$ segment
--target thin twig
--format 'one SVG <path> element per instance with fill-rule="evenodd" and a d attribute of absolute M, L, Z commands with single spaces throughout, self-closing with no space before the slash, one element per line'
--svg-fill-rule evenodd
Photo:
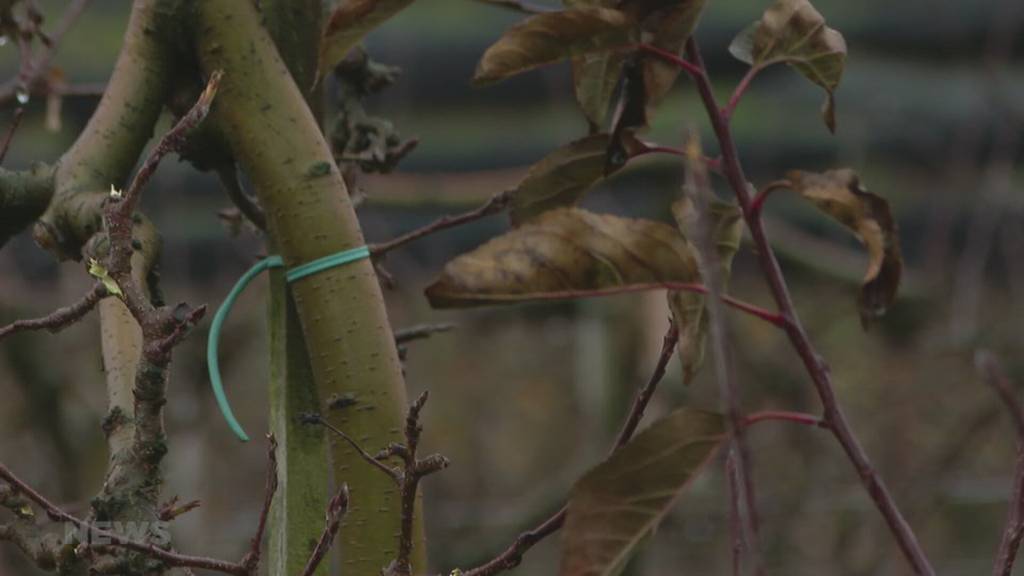
<path fill-rule="evenodd" d="M 386 242 L 374 244 L 370 246 L 371 255 L 375 258 L 379 258 L 391 251 L 404 245 L 439 231 L 457 226 L 480 219 L 503 210 L 509 203 L 511 196 L 508 192 L 502 192 L 492 197 L 480 207 L 458 215 L 446 215 L 423 227 L 412 231 Z"/>
<path fill-rule="evenodd" d="M 493 559 L 475 568 L 463 572 L 463 576 L 491 576 L 514 568 L 521 563 L 523 555 L 537 543 L 561 528 L 567 515 L 567 506 L 563 506 L 560 510 L 533 529 L 521 533 L 508 548 Z M 664 337 L 660 354 L 655 367 L 649 379 L 636 395 L 631 409 L 609 453 L 613 453 L 626 444 L 635 432 L 648 404 L 664 375 L 668 363 L 672 358 L 679 336 L 677 326 L 671 322 L 669 328 Z"/>
<path fill-rule="evenodd" d="M 152 544 L 133 540 L 99 528 L 68 513 L 55 505 L 15 475 L 4 465 L 0 462 L 0 478 L 12 486 L 20 493 L 44 510 L 52 520 L 68 522 L 86 530 L 90 533 L 109 540 L 113 545 L 133 550 L 163 562 L 170 567 L 192 567 L 241 576 L 249 576 L 250 572 L 246 565 L 209 558 L 185 555 L 162 549 Z"/>
<path fill-rule="evenodd" d="M 236 169 L 233 165 L 216 170 L 218 176 L 229 198 L 244 216 L 260 230 L 266 230 L 266 217 L 257 200 L 245 191 L 241 183 Z"/>
<path fill-rule="evenodd" d="M 900 511 L 888 489 L 879 476 L 866 453 L 853 433 L 838 402 L 828 366 L 815 350 L 798 318 L 782 272 L 765 232 L 760 215 L 752 210 L 749 185 L 744 174 L 730 128 L 717 103 L 695 38 L 691 37 L 687 42 L 688 59 L 700 72 L 693 77 L 719 143 L 723 159 L 723 171 L 741 206 L 765 276 L 782 317 L 787 320 L 785 330 L 813 382 L 824 409 L 825 419 L 829 422 L 831 430 L 852 463 L 868 494 L 882 515 L 915 574 L 933 575 L 934 571 L 914 532 Z"/>
<path fill-rule="evenodd" d="M 420 414 L 429 396 L 425 390 L 410 407 L 406 419 L 405 434 L 406 444 L 397 450 L 389 450 L 404 459 L 404 471 L 401 484 L 401 514 L 398 552 L 394 561 L 385 571 L 386 576 L 412 576 L 412 563 L 414 524 L 419 482 L 425 477 L 446 468 L 449 464 L 448 460 L 442 456 L 435 454 L 422 459 L 418 459 L 418 450 L 422 427 L 419 421 Z"/>
<path fill-rule="evenodd" d="M 261 557 L 261 546 L 274 496 L 277 490 L 279 482 L 276 451 L 278 446 L 274 434 L 268 434 L 268 457 L 267 472 L 263 506 L 262 506 L 256 531 L 250 543 L 250 550 L 242 560 L 242 564 L 248 567 L 254 574 L 259 565 Z"/>
<path fill-rule="evenodd" d="M 763 209 L 764 204 L 771 193 L 777 190 L 784 189 L 792 189 L 793 185 L 791 181 L 783 179 L 773 181 L 761 188 L 751 202 L 751 211 L 758 215 Z"/>
<path fill-rule="evenodd" d="M 795 423 L 827 429 L 829 426 L 828 422 L 813 415 L 799 412 L 779 411 L 760 411 L 746 416 L 743 420 L 742 425 L 744 429 L 756 423 L 768 421 L 782 421 Z"/>
<path fill-rule="evenodd" d="M 723 305 L 724 283 L 715 237 L 715 226 L 711 221 L 709 201 L 713 195 L 704 164 L 701 160 L 700 146 L 695 133 L 687 134 L 685 165 L 686 169 L 686 187 L 696 212 L 696 229 L 695 240 L 701 265 L 701 273 L 708 288 L 706 307 L 708 314 L 709 339 L 720 397 L 732 433 L 728 459 L 731 463 L 731 472 L 734 477 L 729 484 L 733 505 L 737 512 L 743 545 L 749 555 L 756 575 L 765 573 L 760 553 L 759 528 L 755 488 L 751 470 L 752 466 L 744 432 L 740 386 L 732 356 L 731 339 L 725 322 Z"/>
<path fill-rule="evenodd" d="M 395 339 L 396 345 L 400 345 L 417 340 L 428 338 L 435 334 L 447 332 L 453 330 L 456 325 L 452 323 L 440 323 L 438 324 L 429 324 L 419 325 L 395 331 L 394 335 Z"/>
<path fill-rule="evenodd" d="M 56 310 L 47 316 L 35 319 L 25 319 L 16 321 L 0 328 L 0 341 L 14 333 L 24 331 L 45 329 L 52 333 L 57 333 L 73 324 L 90 312 L 103 297 L 107 295 L 107 291 L 102 283 L 97 282 L 89 292 L 78 301 L 70 305 Z"/>
<path fill-rule="evenodd" d="M 1013 422 L 1017 436 L 1017 455 L 1011 499 L 1009 503 L 1007 518 L 1000 542 L 993 570 L 993 576 L 1011 576 L 1021 541 L 1024 537 L 1024 407 L 1021 403 L 1017 392 L 994 355 L 986 351 L 978 351 L 975 356 L 975 364 L 985 380 L 995 391 L 1007 409 Z"/>
<path fill-rule="evenodd" d="M 380 470 L 393 480 L 396 484 L 401 485 L 402 481 L 401 474 L 380 461 L 380 459 L 369 453 L 364 449 L 352 438 L 343 431 L 333 425 L 318 414 L 302 414 L 301 421 L 306 424 L 319 424 L 323 426 L 346 441 L 363 459 L 376 468 Z"/>
<path fill-rule="evenodd" d="M 668 290 L 694 292 L 700 294 L 707 294 L 707 288 L 701 284 L 674 282 L 661 282 L 615 286 L 607 288 L 591 290 L 570 290 L 534 293 L 529 294 L 528 301 L 553 301 L 603 297 L 657 290 Z M 727 295 L 722 295 L 722 301 L 729 306 L 781 328 L 787 328 L 786 318 L 780 314 L 764 309 Z M 510 303 L 517 300 L 509 299 Z M 489 298 L 484 295 L 483 300 Z"/>
<path fill-rule="evenodd" d="M 22 119 L 25 110 L 21 107 L 18 107 L 15 111 L 12 117 L 11 123 L 4 134 L 2 142 L 0 142 L 0 163 L 1 165 L 6 156 L 15 133 Z"/>
<path fill-rule="evenodd" d="M 327 508 L 325 522 L 325 527 L 303 571 L 301 576 L 311 576 L 326 556 L 332 545 L 340 528 L 341 522 L 347 512 L 349 503 L 349 492 L 346 484 L 342 484 L 338 492 L 330 501 Z"/>
<path fill-rule="evenodd" d="M 737 85 L 726 105 L 721 111 L 722 116 L 727 120 L 730 119 L 741 99 L 746 92 L 752 80 L 761 71 L 761 66 L 751 66 Z"/>
<path fill-rule="evenodd" d="M 20 91 L 30 91 L 43 79 L 43 75 L 49 71 L 49 65 L 52 58 L 65 34 L 69 31 L 91 2 L 91 0 L 73 0 L 63 14 L 54 31 L 48 36 L 49 42 L 35 59 L 30 58 L 27 52 L 24 56 L 23 62 L 17 76 L 0 86 L 0 104 L 6 103 L 16 97 Z M 68 92 L 61 91 L 62 95 Z"/>
<path fill-rule="evenodd" d="M 690 75 L 695 77 L 703 73 L 702 68 L 674 53 L 649 44 L 640 44 L 636 47 L 642 51 L 651 54 L 676 66 Z"/>

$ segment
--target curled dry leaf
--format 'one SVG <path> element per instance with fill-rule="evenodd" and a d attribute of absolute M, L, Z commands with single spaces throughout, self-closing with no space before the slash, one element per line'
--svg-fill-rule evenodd
<path fill-rule="evenodd" d="M 688 242 L 672 227 L 659 222 L 596 214 L 572 207 L 548 211 L 533 220 L 449 262 L 438 280 L 426 289 L 426 294 L 432 306 L 440 308 L 516 302 L 560 296 L 583 297 L 587 292 L 619 286 L 673 282 L 692 282 L 698 279 L 698 268 L 695 254 Z"/>
<path fill-rule="evenodd" d="M 859 299 L 860 315 L 865 326 L 873 319 L 883 315 L 894 300 L 897 293 L 903 267 L 897 228 L 887 201 L 863 188 L 856 173 L 850 169 L 839 169 L 820 173 L 790 171 L 786 176 L 795 191 L 851 230 L 867 249 L 869 256 L 869 267 L 864 277 Z"/>
<path fill-rule="evenodd" d="M 689 384 L 704 362 L 709 317 L 705 308 L 705 295 L 684 291 L 671 291 L 667 295 L 669 305 L 679 330 L 677 348 L 681 363 L 684 384 Z M 739 248 L 742 236 L 742 213 L 735 204 L 715 200 L 710 203 L 710 215 L 712 222 L 712 236 L 717 251 L 719 270 L 723 291 L 728 283 L 733 259 Z M 688 196 L 672 204 L 672 211 L 680 228 L 684 233 L 688 230 L 696 230 L 697 211 Z M 694 253 L 699 255 L 699 251 L 694 248 Z"/>
<path fill-rule="evenodd" d="M 619 8 L 639 20 L 644 31 L 646 42 L 671 53 L 679 54 L 695 28 L 707 0 L 624 0 Z M 643 75 L 648 108 L 659 104 L 672 87 L 680 72 L 678 66 L 649 55 L 643 58 Z"/>
<path fill-rule="evenodd" d="M 325 75 L 336 65 L 372 30 L 411 4 L 413 0 L 343 0 L 332 12 L 324 29 L 321 40 L 317 73 L 317 81 Z"/>
<path fill-rule="evenodd" d="M 552 152 L 531 167 L 527 175 L 511 194 L 510 216 L 513 225 L 518 225 L 546 211 L 560 207 L 571 206 L 580 200 L 592 186 L 607 175 L 605 163 L 606 155 L 612 142 L 608 134 L 599 134 L 577 140 Z M 623 153 L 627 157 L 638 153 L 642 145 L 628 134 L 622 140 Z M 610 172 L 617 170 L 624 162 Z"/>
<path fill-rule="evenodd" d="M 571 491 L 564 534 L 560 576 L 609 576 L 621 569 L 641 540 L 653 532 L 687 486 L 713 455 L 726 437 L 725 420 L 718 414 L 683 407 L 657 421 L 579 480 Z"/>
<path fill-rule="evenodd" d="M 762 68 L 777 63 L 786 62 L 809 80 L 825 89 L 827 94 L 822 110 L 823 119 L 830 130 L 835 132 L 834 91 L 838 85 L 844 70 L 847 48 L 843 36 L 837 31 L 826 26 L 824 18 L 808 0 L 777 0 L 764 13 L 760 21 L 754 23 L 736 37 L 730 46 L 730 52 L 738 59 L 756 68 Z"/>
<path fill-rule="evenodd" d="M 581 7 L 567 10 L 541 14 L 527 19 L 511 28 L 483 54 L 474 77 L 475 84 L 486 84 L 496 82 L 525 71 L 561 60 L 599 52 L 606 52 L 626 46 L 636 41 L 639 30 L 634 20 L 618 10 L 594 7 Z"/>

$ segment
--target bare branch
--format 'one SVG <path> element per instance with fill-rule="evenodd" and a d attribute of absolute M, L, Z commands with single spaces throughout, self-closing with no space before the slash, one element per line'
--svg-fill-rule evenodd
<path fill-rule="evenodd" d="M 299 416 L 303 424 L 319 424 L 323 426 L 346 441 L 363 459 L 376 468 L 383 472 L 397 484 L 401 485 L 402 478 L 400 473 L 381 462 L 382 458 L 376 457 L 370 454 L 352 438 L 344 432 L 317 414 L 304 414 Z"/>
<path fill-rule="evenodd" d="M 240 576 L 248 576 L 250 573 L 247 567 L 242 564 L 202 557 L 183 555 L 163 549 L 149 543 L 136 541 L 99 528 L 66 512 L 51 502 L 15 475 L 4 465 L 0 462 L 0 478 L 12 486 L 20 493 L 44 510 L 51 520 L 68 522 L 87 530 L 91 533 L 109 540 L 113 545 L 133 550 L 163 562 L 170 567 L 187 567 L 198 568 Z"/>
<path fill-rule="evenodd" d="M 464 576 L 491 576 L 514 568 L 521 563 L 523 555 L 537 543 L 561 528 L 567 515 L 567 507 L 563 506 L 560 510 L 533 529 L 521 533 L 509 547 L 495 558 L 477 567 L 464 572 Z M 668 363 L 671 359 L 679 336 L 675 323 L 671 323 L 664 337 L 660 354 L 654 370 L 645 385 L 638 391 L 629 414 L 610 452 L 611 453 L 625 445 L 635 432 L 650 400 L 663 377 Z"/>
<path fill-rule="evenodd" d="M 261 546 L 273 500 L 279 483 L 276 451 L 278 442 L 273 434 L 268 434 L 268 460 L 264 500 L 256 531 L 250 543 L 250 550 L 243 559 L 241 563 L 246 566 L 254 573 L 259 566 L 261 555 Z"/>
<path fill-rule="evenodd" d="M 995 391 L 1009 412 L 1017 434 L 1017 456 L 1012 491 L 1007 518 L 999 546 L 993 570 L 994 576 L 1011 576 L 1021 541 L 1024 537 L 1024 411 L 1016 390 L 1005 373 L 997 358 L 992 353 L 985 351 L 978 351 L 975 356 L 975 365 L 985 380 Z"/>
<path fill-rule="evenodd" d="M 915 574 L 931 575 L 935 573 L 913 530 L 901 513 L 887 487 L 880 477 L 860 443 L 852 431 L 838 402 L 828 366 L 815 350 L 799 320 L 785 280 L 771 245 L 767 238 L 759 212 L 754 210 L 748 182 L 745 176 L 727 119 L 717 103 L 696 39 L 691 36 L 686 44 L 687 68 L 693 78 L 719 144 L 722 156 L 722 170 L 740 204 L 764 274 L 781 316 L 785 321 L 785 329 L 791 343 L 803 362 L 823 405 L 825 417 L 833 434 L 852 463 L 866 491 L 880 512 Z"/>
<path fill-rule="evenodd" d="M 19 320 L 0 328 L 0 341 L 14 333 L 25 331 L 45 329 L 54 334 L 61 331 L 79 320 L 91 311 L 102 298 L 107 295 L 107 289 L 98 281 L 84 297 L 74 304 L 58 309 L 46 316 L 35 319 Z"/>
<path fill-rule="evenodd" d="M 492 197 L 480 207 L 458 215 L 442 217 L 428 225 L 410 232 L 386 242 L 375 244 L 370 246 L 371 255 L 375 258 L 379 258 L 391 251 L 404 245 L 439 231 L 454 227 L 483 218 L 501 211 L 508 205 L 511 197 L 508 192 L 502 192 Z"/>
<path fill-rule="evenodd" d="M 429 324 L 419 325 L 395 331 L 395 339 L 396 345 L 401 345 L 413 341 L 428 338 L 435 334 L 451 331 L 455 328 L 455 324 L 451 323 L 442 323 L 438 324 Z"/>
<path fill-rule="evenodd" d="M 346 484 L 342 484 L 338 492 L 331 500 L 328 505 L 324 530 L 301 576 L 312 576 L 328 552 L 340 528 L 341 521 L 347 511 L 349 502 L 349 492 Z"/>

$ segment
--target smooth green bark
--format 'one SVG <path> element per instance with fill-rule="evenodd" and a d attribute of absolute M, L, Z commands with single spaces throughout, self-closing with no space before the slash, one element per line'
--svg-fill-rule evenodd
<path fill-rule="evenodd" d="M 302 413 L 319 412 L 318 396 L 297 310 L 285 283 L 283 271 L 275 270 L 271 273 L 268 315 L 270 339 L 270 385 L 269 390 L 270 426 L 277 439 L 280 483 L 269 525 L 266 554 L 267 573 L 287 575 L 301 573 L 322 530 L 324 514 L 330 495 L 330 467 L 323 427 L 302 425 L 297 419 Z M 317 35 L 308 32 L 321 28 L 322 6 L 319 0 L 260 0 L 260 12 L 282 58 L 314 112 L 319 117 L 320 94 L 311 90 L 317 55 Z M 323 576 L 329 573 L 331 562 L 323 562 L 315 574 Z M 268 253 L 278 252 L 272 246 L 268 246 Z"/>
<path fill-rule="evenodd" d="M 253 182 L 268 219 L 268 229 L 288 267 L 365 244 L 342 178 L 315 119 L 274 46 L 252 4 L 235 0 L 206 0 L 199 5 L 197 26 L 200 63 L 207 74 L 221 68 L 225 74 L 211 117 L 224 132 L 238 161 Z M 290 286 L 297 306 L 319 394 L 321 412 L 372 452 L 401 439 L 400 432 L 406 405 L 403 377 L 376 274 L 367 259 L 305 278 Z M 335 480 L 349 484 L 352 502 L 339 536 L 345 576 L 376 576 L 395 556 L 399 526 L 398 492 L 391 480 L 367 464 L 346 444 L 332 437 L 331 444 Z M 330 412 L 324 402 L 331 394 L 351 394 L 358 404 L 339 412 Z M 417 539 L 415 571 L 424 571 L 423 540 Z"/>

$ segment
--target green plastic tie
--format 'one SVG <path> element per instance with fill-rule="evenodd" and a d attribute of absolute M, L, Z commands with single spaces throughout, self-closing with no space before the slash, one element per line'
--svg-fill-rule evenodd
<path fill-rule="evenodd" d="M 208 338 L 207 353 L 208 370 L 212 388 L 220 410 L 231 429 L 241 441 L 246 442 L 249 438 L 232 411 L 225 393 L 219 367 L 218 354 L 220 336 L 225 321 L 234 303 L 252 280 L 267 269 L 284 267 L 284 262 L 280 256 L 270 256 L 258 262 L 242 275 L 231 290 L 213 317 Z M 357 261 L 369 257 L 370 253 L 368 246 L 362 246 L 323 257 L 287 270 L 285 274 L 286 281 L 290 283 L 331 268 Z"/>

